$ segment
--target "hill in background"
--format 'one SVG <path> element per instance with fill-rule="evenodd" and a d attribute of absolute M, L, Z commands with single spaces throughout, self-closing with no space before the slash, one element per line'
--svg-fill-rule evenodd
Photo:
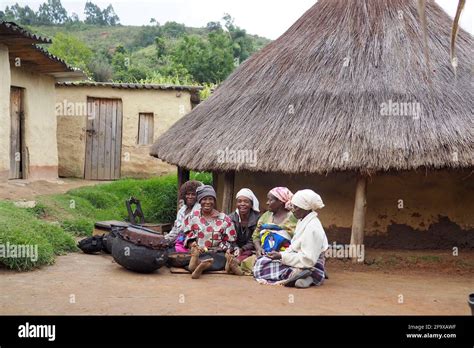
<path fill-rule="evenodd" d="M 176 22 L 167 22 L 161 25 L 151 18 L 148 25 L 138 26 L 128 26 L 119 24 L 120 19 L 115 13 L 111 5 L 102 10 L 90 1 L 85 4 L 85 21 L 79 20 L 77 14 L 68 15 L 67 11 L 62 7 L 60 0 L 46 0 L 36 12 L 27 6 L 23 7 L 16 5 L 0 10 L 0 20 L 13 21 L 33 32 L 53 39 L 53 44 L 44 46 L 49 52 L 65 60 L 68 64 L 83 69 L 94 81 L 103 81 L 213 85 L 222 81 L 240 64 L 250 56 L 268 44 L 270 40 L 259 36 L 247 34 L 245 30 L 235 25 L 232 16 L 225 14 L 221 21 L 211 22 L 202 28 L 192 28 Z"/>

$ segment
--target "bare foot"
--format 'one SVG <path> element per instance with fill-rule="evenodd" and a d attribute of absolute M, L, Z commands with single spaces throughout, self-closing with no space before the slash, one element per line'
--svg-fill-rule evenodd
<path fill-rule="evenodd" d="M 192 274 L 192 279 L 197 279 L 201 276 L 203 272 L 209 268 L 213 263 L 214 260 L 211 258 L 212 259 L 208 259 L 201 261 L 201 262 L 197 267 Z"/>

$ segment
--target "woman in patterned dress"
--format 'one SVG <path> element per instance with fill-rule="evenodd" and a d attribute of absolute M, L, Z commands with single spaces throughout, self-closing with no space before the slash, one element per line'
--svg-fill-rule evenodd
<path fill-rule="evenodd" d="M 183 232 L 185 237 L 183 243 L 184 247 L 191 250 L 191 259 L 188 268 L 192 273 L 192 279 L 198 279 L 204 271 L 216 271 L 224 269 L 226 263 L 225 252 L 232 252 L 236 245 L 237 234 L 231 219 L 225 214 L 216 210 L 216 194 L 212 186 L 206 185 L 196 188 L 198 202 L 201 206 L 200 210 L 196 211 L 184 220 Z"/>

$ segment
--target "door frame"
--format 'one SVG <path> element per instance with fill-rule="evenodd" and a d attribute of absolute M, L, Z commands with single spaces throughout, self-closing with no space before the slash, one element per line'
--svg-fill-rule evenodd
<path fill-rule="evenodd" d="M 12 124 L 10 123 L 10 159 L 9 180 L 19 180 L 28 178 L 28 161 L 26 148 L 25 133 L 26 120 L 25 109 L 25 88 L 11 85 L 10 88 L 10 122 L 13 120 L 12 113 L 13 112 L 11 108 L 13 91 L 16 90 L 19 92 L 20 103 L 19 104 L 19 129 L 18 133 L 20 145 L 20 170 L 19 177 L 15 178 L 11 177 L 11 162 L 12 148 L 11 150 L 12 142 Z"/>

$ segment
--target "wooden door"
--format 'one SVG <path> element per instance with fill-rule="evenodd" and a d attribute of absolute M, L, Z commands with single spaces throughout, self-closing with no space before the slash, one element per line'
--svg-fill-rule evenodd
<path fill-rule="evenodd" d="M 152 145 L 154 140 L 154 113 L 139 113 L 139 121 L 138 144 L 141 145 Z"/>
<path fill-rule="evenodd" d="M 24 134 L 23 127 L 24 123 L 23 102 L 23 89 L 16 87 L 11 87 L 10 98 L 11 127 L 10 138 L 10 166 L 9 179 L 20 179 L 25 178 L 23 169 L 24 165 Z"/>
<path fill-rule="evenodd" d="M 92 180 L 114 180 L 120 178 L 121 160 L 122 128 L 122 102 L 118 99 L 108 99 L 88 98 L 88 115 L 86 135 L 85 174 L 85 179 Z"/>

